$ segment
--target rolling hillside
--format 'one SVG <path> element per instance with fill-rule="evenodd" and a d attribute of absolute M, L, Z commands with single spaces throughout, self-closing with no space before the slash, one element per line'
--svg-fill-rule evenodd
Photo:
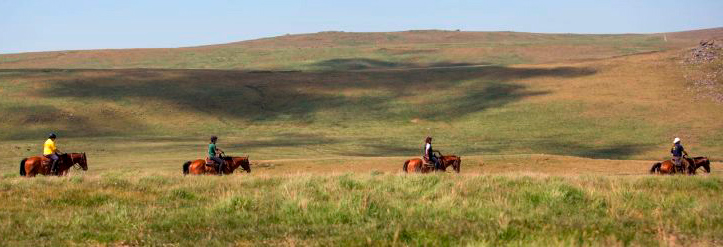
<path fill-rule="evenodd" d="M 57 69 L 31 70 L 4 70 L 0 72 L 0 109 L 3 113 L 0 125 L 4 131 L 0 135 L 3 140 L 38 140 L 51 130 L 82 143 L 112 137 L 130 138 L 171 137 L 183 142 L 202 142 L 211 134 L 227 137 L 225 143 L 266 159 L 291 158 L 309 155 L 326 156 L 417 156 L 420 138 L 433 134 L 442 150 L 466 155 L 539 153 L 611 159 L 660 159 L 666 156 L 670 138 L 680 135 L 694 153 L 714 156 L 723 152 L 723 115 L 718 104 L 707 100 L 694 100 L 687 87 L 679 61 L 682 52 L 671 51 L 592 61 L 547 64 L 430 69 L 422 70 L 263 72 L 236 70 L 178 70 L 156 69 L 94 70 Z M 12 157 L 34 153 L 37 146 L 26 152 L 12 152 Z M 181 148 L 194 148 L 192 144 L 183 144 Z M 80 147 L 103 149 L 89 144 Z M 684 116 L 672 117 L 682 111 Z"/>
<path fill-rule="evenodd" d="M 109 151 L 93 143 L 114 141 L 118 147 L 168 142 L 168 149 L 191 152 L 211 134 L 222 136 L 225 144 L 262 159 L 302 158 L 311 155 L 319 157 L 417 156 L 421 137 L 436 135 L 438 147 L 444 151 L 467 155 L 514 154 L 547 154 L 610 159 L 660 159 L 668 155 L 666 151 L 673 136 L 682 136 L 693 153 L 717 158 L 723 151 L 723 113 L 714 101 L 695 98 L 684 78 L 686 72 L 681 64 L 687 51 L 679 48 L 720 34 L 723 29 L 708 30 L 665 34 L 666 44 L 659 35 L 592 35 L 419 31 L 368 34 L 333 32 L 308 35 L 294 35 L 222 45 L 190 48 L 58 52 L 3 55 L 0 73 L 0 139 L 6 146 L 1 156 L 10 161 L 36 153 L 40 140 L 50 131 L 59 132 L 73 148 L 101 153 Z M 245 51 L 265 51 L 264 60 L 248 60 L 249 66 L 227 63 L 231 70 L 223 70 L 219 60 L 226 49 Z M 504 49 L 518 50 L 527 61 L 548 63 L 460 66 L 481 63 L 490 56 L 508 56 Z M 183 67 L 185 52 L 199 54 L 192 60 L 216 69 L 170 69 L 148 68 L 116 69 L 76 69 L 72 68 Z M 397 53 L 375 59 L 375 49 L 419 51 L 422 46 L 435 52 Z M 302 67 L 310 70 L 268 71 L 245 68 L 266 68 L 265 61 L 274 61 L 274 68 L 292 69 Z M 305 50 L 309 60 L 285 57 L 289 50 Z M 467 45 L 481 49 L 491 49 L 489 53 L 474 49 L 452 52 Z M 348 49 L 351 53 L 325 53 L 329 49 Z M 154 153 L 168 152 L 159 147 Z M 67 53 L 57 58 L 43 58 Z"/>
<path fill-rule="evenodd" d="M 0 245 L 18 246 L 29 245 L 242 245 L 431 245 L 634 246 L 666 245 L 719 246 L 723 241 L 723 218 L 720 193 L 723 183 L 723 113 L 720 102 L 699 95 L 686 76 L 720 71 L 722 62 L 695 67 L 683 63 L 700 39 L 718 38 L 723 29 L 643 35 L 591 35 L 422 31 L 391 33 L 327 33 L 287 36 L 213 46 L 186 48 L 49 52 L 0 55 L 0 236 Z M 68 177 L 18 178 L 18 160 L 40 153 L 42 141 L 50 131 L 58 133 L 62 152 L 87 152 L 89 171 L 71 170 Z M 218 176 L 182 176 L 181 163 L 204 156 L 208 136 L 219 135 L 221 148 L 231 155 L 250 155 L 252 172 Z M 671 139 L 680 135 L 690 154 L 709 156 L 713 161 L 711 174 L 696 176 L 649 176 L 651 161 L 668 158 Z M 462 174 L 399 175 L 403 161 L 419 156 L 422 139 L 433 134 L 437 150 L 462 156 Z"/>
<path fill-rule="evenodd" d="M 0 55 L 0 69 L 15 68 L 82 68 L 105 69 L 134 68 L 211 69 L 278 70 L 327 70 L 451 65 L 490 64 L 504 65 L 515 64 L 535 64 L 605 58 L 639 53 L 683 48 L 692 46 L 702 39 L 723 37 L 723 28 L 684 32 L 659 34 L 592 35 L 520 33 L 512 32 L 463 32 L 434 30 L 379 33 L 324 32 L 313 34 L 290 35 L 219 45 L 169 49 L 135 49 L 44 52 Z"/>

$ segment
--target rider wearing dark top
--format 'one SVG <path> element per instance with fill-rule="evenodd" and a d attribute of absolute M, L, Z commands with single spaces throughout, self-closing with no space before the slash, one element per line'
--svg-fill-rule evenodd
<path fill-rule="evenodd" d="M 424 152 L 423 150 L 424 155 L 424 159 L 427 160 L 431 161 L 434 165 L 435 169 L 435 171 L 439 169 L 440 165 L 439 163 L 439 159 L 434 155 L 434 152 L 432 146 L 432 137 L 428 137 L 425 139 Z"/>
<path fill-rule="evenodd" d="M 225 165 L 225 161 L 219 157 L 219 153 L 220 154 L 224 152 L 216 147 L 216 143 L 218 138 L 216 136 L 212 136 L 208 148 L 208 157 L 216 163 L 216 168 L 218 175 L 223 175 L 223 168 Z"/>
<path fill-rule="evenodd" d="M 674 140 L 674 144 L 671 150 L 671 153 L 673 157 L 673 161 L 676 166 L 677 167 L 682 170 L 682 166 L 683 156 L 688 156 L 688 154 L 685 150 L 683 146 L 682 147 L 680 138 L 676 137 Z"/>

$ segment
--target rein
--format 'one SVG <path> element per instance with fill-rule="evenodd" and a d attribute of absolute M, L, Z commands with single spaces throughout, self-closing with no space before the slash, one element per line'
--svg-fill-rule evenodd
<path fill-rule="evenodd" d="M 76 162 L 76 159 L 72 158 L 72 156 L 69 158 L 71 158 L 71 162 L 73 163 L 71 167 L 72 168 L 75 170 L 81 170 L 82 168 L 82 166 L 80 164 L 80 160 L 81 160 L 84 158 L 78 158 L 79 161 Z"/>

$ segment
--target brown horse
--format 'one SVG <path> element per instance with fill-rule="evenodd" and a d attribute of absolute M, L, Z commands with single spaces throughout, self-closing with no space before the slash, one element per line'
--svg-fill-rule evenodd
<path fill-rule="evenodd" d="M 683 161 L 683 169 L 686 170 L 689 175 L 695 174 L 697 169 L 701 167 L 705 169 L 707 173 L 710 173 L 710 161 L 705 157 L 686 158 Z M 672 160 L 664 160 L 666 161 L 656 163 L 651 167 L 650 172 L 651 173 L 667 174 L 684 173 L 684 171 L 675 169 L 675 166 Z"/>
<path fill-rule="evenodd" d="M 419 158 L 414 159 L 406 160 L 403 166 L 403 171 L 407 173 L 411 171 L 421 173 L 428 173 L 434 171 L 434 167 L 425 165 L 423 160 Z M 461 157 L 450 155 L 446 156 L 440 155 L 439 160 L 440 158 L 440 166 L 438 171 L 446 172 L 447 167 L 452 166 L 455 172 L 458 173 L 460 172 L 461 164 Z"/>
<path fill-rule="evenodd" d="M 51 173 L 50 160 L 43 156 L 33 156 L 21 160 L 19 170 L 20 176 L 33 177 L 39 174 L 47 176 L 56 174 Z M 59 155 L 58 168 L 58 176 L 66 175 L 69 169 L 78 165 L 82 170 L 87 171 L 87 158 L 85 153 L 68 153 Z"/>
<path fill-rule="evenodd" d="M 703 167 L 706 173 L 710 173 L 711 172 L 710 163 L 709 159 L 706 157 L 695 157 L 691 159 L 688 159 L 689 161 L 692 165 L 687 168 L 689 168 L 688 173 L 691 174 L 696 174 L 697 169 L 701 167 Z"/>
<path fill-rule="evenodd" d="M 198 160 L 188 161 L 183 164 L 183 175 L 191 174 L 198 175 L 204 174 L 211 175 L 217 175 L 218 173 L 215 167 L 207 166 L 205 160 L 201 159 L 196 159 Z M 227 156 L 223 156 L 222 159 L 226 162 L 226 166 L 223 167 L 222 172 L 224 174 L 231 174 L 240 166 L 249 174 L 251 170 L 248 156 L 237 157 Z"/>

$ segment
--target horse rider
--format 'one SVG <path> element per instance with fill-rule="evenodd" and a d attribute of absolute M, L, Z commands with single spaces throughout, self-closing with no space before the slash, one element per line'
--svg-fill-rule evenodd
<path fill-rule="evenodd" d="M 45 142 L 43 146 L 43 155 L 47 158 L 51 160 L 51 172 L 56 175 L 58 175 L 58 166 L 59 156 L 60 150 L 56 148 L 56 143 L 55 141 L 57 137 L 55 133 L 51 133 L 48 138 Z"/>
<path fill-rule="evenodd" d="M 676 168 L 682 171 L 683 160 L 683 156 L 689 156 L 682 145 L 681 144 L 681 139 L 677 137 L 674 140 L 674 144 L 671 150 L 671 153 L 673 157 L 672 159 L 674 164 L 675 164 Z"/>
<path fill-rule="evenodd" d="M 216 169 L 218 173 L 218 175 L 223 175 L 223 174 L 222 170 L 225 165 L 225 161 L 224 160 L 220 158 L 220 156 L 223 152 L 221 149 L 217 148 L 216 143 L 218 139 L 216 136 L 212 136 L 210 140 L 210 144 L 208 146 L 208 157 L 216 163 Z"/>
<path fill-rule="evenodd" d="M 439 164 L 439 160 L 434 154 L 434 152 L 432 146 L 432 137 L 429 136 L 425 138 L 424 155 L 423 157 L 425 161 L 431 161 L 434 165 L 435 171 L 439 169 L 440 165 Z"/>

